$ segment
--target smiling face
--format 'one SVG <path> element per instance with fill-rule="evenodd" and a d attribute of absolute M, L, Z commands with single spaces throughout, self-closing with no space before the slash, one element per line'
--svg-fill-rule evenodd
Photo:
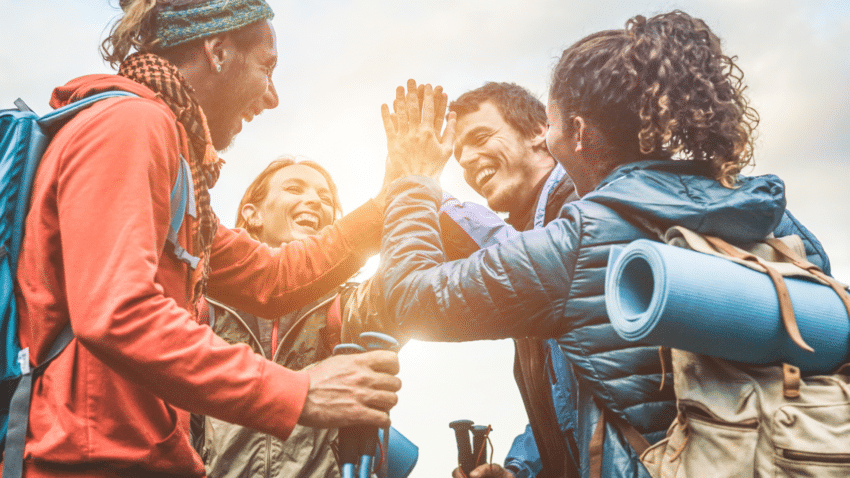
<path fill-rule="evenodd" d="M 534 150 L 535 138 L 527 138 L 505 121 L 497 106 L 491 101 L 482 102 L 478 110 L 460 116 L 457 121 L 456 131 L 455 156 L 463 169 L 466 182 L 477 192 L 486 198 L 489 207 L 495 211 L 512 213 L 526 208 L 533 195 L 534 186 L 552 169 L 553 161 L 547 156 L 542 162 Z M 545 130 L 541 124 L 540 135 Z"/>
<path fill-rule="evenodd" d="M 269 21 L 263 21 L 247 27 L 242 31 L 224 37 L 222 44 L 220 61 L 221 71 L 213 74 L 216 94 L 204 106 L 214 147 L 218 150 L 225 149 L 241 130 L 243 121 L 250 121 L 266 109 L 274 109 L 278 104 L 278 98 L 271 76 L 277 62 L 277 52 L 274 31 Z"/>
<path fill-rule="evenodd" d="M 268 180 L 268 193 L 260 204 L 245 204 L 242 213 L 248 217 L 248 222 L 257 226 L 259 240 L 274 247 L 316 234 L 324 227 L 332 223 L 334 216 L 334 198 L 327 181 L 321 173 L 312 167 L 300 164 L 295 164 L 283 168 L 274 173 Z"/>

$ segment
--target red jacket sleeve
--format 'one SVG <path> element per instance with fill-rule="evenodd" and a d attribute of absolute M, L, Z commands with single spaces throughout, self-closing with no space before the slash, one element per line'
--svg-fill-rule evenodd
<path fill-rule="evenodd" d="M 126 99 L 112 105 L 79 128 L 63 148 L 56 186 L 67 304 L 74 333 L 85 348 L 119 374 L 180 408 L 217 417 L 283 438 L 287 437 L 300 415 L 309 384 L 306 373 L 289 371 L 254 354 L 247 346 L 229 346 L 208 327 L 197 324 L 185 307 L 186 274 L 180 263 L 163 253 L 169 214 L 169 194 L 177 169 L 178 133 L 172 116 L 163 105 L 147 100 Z M 315 241 L 313 248 L 298 246 L 282 251 L 269 251 L 231 231 L 219 230 L 214 258 L 243 256 L 253 266 L 242 271 L 237 263 L 213 262 L 223 267 L 221 285 L 238 288 L 240 281 L 263 281 L 257 289 L 248 286 L 236 294 L 247 306 L 250 297 L 269 307 L 300 303 L 291 296 L 303 290 L 318 291 L 326 278 L 330 282 L 357 265 L 350 252 L 358 245 L 341 239 L 344 226 Z M 327 244 L 330 252 L 315 252 Z"/>
<path fill-rule="evenodd" d="M 379 249 L 383 217 L 382 209 L 372 200 L 324 229 L 317 235 L 285 244 L 278 248 L 273 248 L 254 240 L 242 229 L 230 230 L 220 225 L 212 249 L 211 276 L 208 285 L 208 294 L 225 303 L 261 317 L 277 317 L 315 301 L 347 280 L 361 268 L 367 258 Z"/>

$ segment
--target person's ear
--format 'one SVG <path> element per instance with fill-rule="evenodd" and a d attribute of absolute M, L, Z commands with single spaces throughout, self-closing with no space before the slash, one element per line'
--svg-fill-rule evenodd
<path fill-rule="evenodd" d="M 246 203 L 242 208 L 240 212 L 241 217 L 245 220 L 251 230 L 262 229 L 263 221 L 262 215 L 258 209 L 254 204 L 250 203 Z"/>
<path fill-rule="evenodd" d="M 221 73 L 227 57 L 228 55 L 225 43 L 225 35 L 220 34 L 210 36 L 204 39 L 203 44 L 205 57 L 212 73 Z"/>
<path fill-rule="evenodd" d="M 575 116 L 570 119 L 570 130 L 572 131 L 573 139 L 575 143 L 575 152 L 580 153 L 583 147 L 582 142 L 586 137 L 587 133 L 586 129 L 587 125 L 583 117 L 579 116 Z"/>
<path fill-rule="evenodd" d="M 547 150 L 546 138 L 548 130 L 548 126 L 543 123 L 538 123 L 533 131 L 533 135 L 530 139 L 531 145 L 533 150 Z"/>

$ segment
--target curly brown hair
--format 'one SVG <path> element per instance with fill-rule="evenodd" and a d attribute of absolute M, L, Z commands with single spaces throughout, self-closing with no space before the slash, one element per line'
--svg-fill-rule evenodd
<path fill-rule="evenodd" d="M 259 205 L 265 200 L 269 192 L 269 183 L 272 176 L 280 170 L 293 165 L 303 165 L 314 169 L 320 173 L 326 180 L 332 196 L 333 221 L 342 216 L 342 208 L 337 187 L 329 172 L 317 163 L 311 160 L 299 160 L 292 156 L 282 156 L 268 165 L 252 182 L 246 190 L 239 204 L 235 227 L 245 229 L 253 239 L 258 239 L 261 232 L 259 228 L 252 226 L 242 214 L 243 207 L 248 203 Z"/>
<path fill-rule="evenodd" d="M 741 170 L 753 162 L 753 145 L 759 117 L 744 95 L 743 73 L 736 63 L 737 57 L 724 55 L 720 40 L 703 21 L 677 10 L 647 19 L 639 15 L 627 21 L 624 29 L 603 31 L 587 36 L 564 51 L 553 72 L 549 101 L 555 101 L 568 125 L 570 117 L 581 116 L 601 130 L 608 143 L 628 161 L 651 158 L 709 161 L 714 177 L 726 187 L 733 187 Z"/>

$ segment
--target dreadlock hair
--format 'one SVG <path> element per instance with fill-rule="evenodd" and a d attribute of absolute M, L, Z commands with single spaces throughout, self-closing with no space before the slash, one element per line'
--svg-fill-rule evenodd
<path fill-rule="evenodd" d="M 487 82 L 482 86 L 464 93 L 449 104 L 449 111 L 455 112 L 458 118 L 462 116 L 479 110 L 481 104 L 490 100 L 497 108 L 507 123 L 527 138 L 535 136 L 539 128 L 547 124 L 545 105 L 525 88 L 514 83 L 500 82 Z"/>
<path fill-rule="evenodd" d="M 111 27 L 110 33 L 101 45 L 101 52 L 104 59 L 115 69 L 133 49 L 143 53 L 152 51 L 158 42 L 154 34 L 155 24 L 156 8 L 161 1 L 155 0 L 120 0 L 119 5 L 124 13 Z"/>
<path fill-rule="evenodd" d="M 319 172 L 326 179 L 332 198 L 333 219 L 336 220 L 342 216 L 342 208 L 337 187 L 329 172 L 317 163 L 311 160 L 300 160 L 290 156 L 282 156 L 268 165 L 252 182 L 246 190 L 239 204 L 235 227 L 245 229 L 252 238 L 259 240 L 260 230 L 251 224 L 242 214 L 243 207 L 248 204 L 260 205 L 268 196 L 271 177 L 280 170 L 293 165 L 302 165 L 307 166 Z"/>
<path fill-rule="evenodd" d="M 585 37 L 564 51 L 553 72 L 549 101 L 555 101 L 567 125 L 572 117 L 581 116 L 600 130 L 608 143 L 628 161 L 651 158 L 708 161 L 714 178 L 727 187 L 733 187 L 741 170 L 753 162 L 753 145 L 759 117 L 744 95 L 743 73 L 736 63 L 737 57 L 723 54 L 720 40 L 703 21 L 677 10 L 647 19 L 637 16 L 627 21 L 624 29 L 603 31 Z"/>

